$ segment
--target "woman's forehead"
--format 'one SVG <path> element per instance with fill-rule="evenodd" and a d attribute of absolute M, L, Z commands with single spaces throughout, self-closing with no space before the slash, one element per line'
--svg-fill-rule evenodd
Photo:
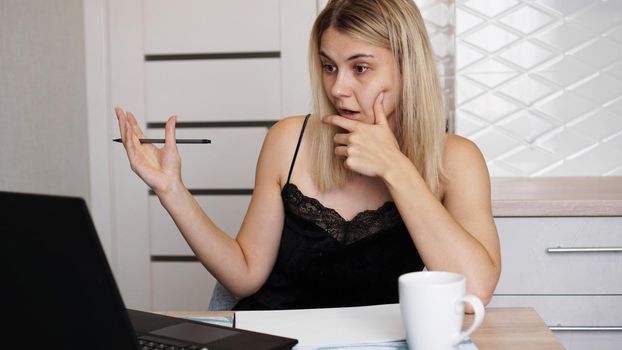
<path fill-rule="evenodd" d="M 361 57 L 365 56 L 369 58 L 378 58 L 379 56 L 383 56 L 391 52 L 383 47 L 376 46 L 353 36 L 351 34 L 331 28 L 329 28 L 322 34 L 320 42 L 320 55 L 322 55 L 332 59 L 351 59 L 355 56 Z"/>

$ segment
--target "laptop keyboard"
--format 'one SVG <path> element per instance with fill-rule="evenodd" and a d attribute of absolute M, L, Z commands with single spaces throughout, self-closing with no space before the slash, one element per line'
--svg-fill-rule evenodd
<path fill-rule="evenodd" d="M 138 338 L 139 345 L 142 350 L 150 350 L 154 349 L 161 350 L 208 350 L 208 348 L 183 342 L 170 339 L 166 339 L 149 335 L 139 335 Z"/>

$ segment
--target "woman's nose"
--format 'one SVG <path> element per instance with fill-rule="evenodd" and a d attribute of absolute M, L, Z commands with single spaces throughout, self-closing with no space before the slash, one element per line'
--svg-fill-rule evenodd
<path fill-rule="evenodd" d="M 333 85 L 331 89 L 331 94 L 335 97 L 349 97 L 351 94 L 351 88 L 347 76 L 341 72 L 338 73 L 336 77 Z"/>

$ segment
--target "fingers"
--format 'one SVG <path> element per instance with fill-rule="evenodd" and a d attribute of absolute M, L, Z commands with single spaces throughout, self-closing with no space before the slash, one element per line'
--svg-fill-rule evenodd
<path fill-rule="evenodd" d="M 123 128 L 124 129 L 124 133 L 122 137 L 122 141 L 128 155 L 128 159 L 133 167 L 132 159 L 136 153 L 137 142 L 139 145 L 138 139 L 135 139 L 133 132 L 132 127 L 129 121 L 125 118 L 125 124 Z"/>
<path fill-rule="evenodd" d="M 132 135 L 134 135 L 138 138 L 144 138 L 144 135 L 134 115 L 130 112 L 126 112 L 122 109 L 118 107 L 115 107 L 115 113 L 119 122 L 120 134 L 122 137 L 122 141 L 125 143 L 127 133 L 128 125 L 131 125 Z"/>
<path fill-rule="evenodd" d="M 386 115 L 384 111 L 384 103 L 383 105 L 384 97 L 384 92 L 381 92 L 377 97 L 374 102 L 374 106 L 373 107 L 375 124 L 381 124 L 379 125 L 387 124 L 387 119 Z"/>
<path fill-rule="evenodd" d="M 347 146 L 338 146 L 336 147 L 335 148 L 335 155 L 342 157 L 348 157 L 348 150 Z"/>
<path fill-rule="evenodd" d="M 341 116 L 337 115 L 329 115 L 322 118 L 323 122 L 337 126 L 349 131 L 353 131 L 358 124 L 359 122 L 345 118 Z"/>
<path fill-rule="evenodd" d="M 351 134 L 335 134 L 333 138 L 334 143 L 337 144 L 347 145 L 349 144 L 351 140 L 350 141 Z"/>
<path fill-rule="evenodd" d="M 127 120 L 124 112 L 121 108 L 117 107 L 115 107 L 115 113 L 117 117 L 119 125 L 120 133 L 123 141 L 126 129 L 126 120 Z"/>
<path fill-rule="evenodd" d="M 166 123 L 165 130 L 165 147 L 171 147 L 175 148 L 176 146 L 176 130 L 175 128 L 177 116 L 170 116 Z"/>
<path fill-rule="evenodd" d="M 140 127 L 137 122 L 136 118 L 135 117 L 131 112 L 127 112 L 127 118 L 132 127 L 132 128 L 134 132 L 138 138 L 144 138 L 144 135 Z"/>

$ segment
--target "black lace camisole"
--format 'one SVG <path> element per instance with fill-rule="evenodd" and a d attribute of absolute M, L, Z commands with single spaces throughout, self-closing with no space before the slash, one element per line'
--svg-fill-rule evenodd
<path fill-rule="evenodd" d="M 281 192 L 285 213 L 284 225 L 277 260 L 265 284 L 254 294 L 241 300 L 235 305 L 234 310 L 321 308 L 398 303 L 398 278 L 401 274 L 423 269 L 423 263 L 394 203 L 389 201 L 377 209 L 360 212 L 350 221 L 344 219 L 333 209 L 323 206 L 318 200 L 306 196 L 293 184 L 289 182 L 305 127 L 309 116 L 306 116 L 290 168 L 287 182 Z"/>

